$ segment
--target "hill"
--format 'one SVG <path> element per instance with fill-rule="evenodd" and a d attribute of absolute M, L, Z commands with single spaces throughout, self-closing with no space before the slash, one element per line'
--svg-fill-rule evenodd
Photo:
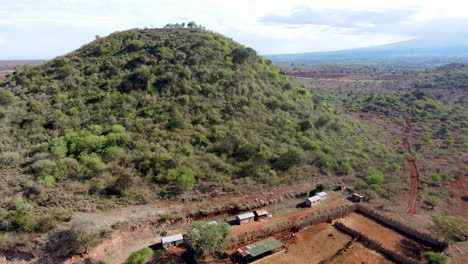
<path fill-rule="evenodd" d="M 276 64 L 297 66 L 302 65 L 329 64 L 358 64 L 401 65 L 414 67 L 427 66 L 436 66 L 447 63 L 456 62 L 468 62 L 468 44 L 465 40 L 460 41 L 458 37 L 450 36 L 436 38 L 422 38 L 383 45 L 364 48 L 334 51 L 324 52 L 315 52 L 296 54 L 264 55 Z"/>
<path fill-rule="evenodd" d="M 348 174 L 365 170 L 373 160 L 388 154 L 386 148 L 374 141 L 372 131 L 353 119 L 336 113 L 327 103 L 280 73 L 277 67 L 254 51 L 218 34 L 201 29 L 134 29 L 117 32 L 88 44 L 77 50 L 34 67 L 27 67 L 14 73 L 0 84 L 0 117 L 2 121 L 0 141 L 0 159 L 1 169 L 0 192 L 4 197 L 0 202 L 1 232 L 48 232 L 73 212 L 108 208 L 121 204 L 145 203 L 159 199 L 179 198 L 183 195 L 195 196 L 213 192 L 240 192 L 246 186 L 263 186 L 285 184 L 302 180 L 312 180 L 319 175 Z"/>

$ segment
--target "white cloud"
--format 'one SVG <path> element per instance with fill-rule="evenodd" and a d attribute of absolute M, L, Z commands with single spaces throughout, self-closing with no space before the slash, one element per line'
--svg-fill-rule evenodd
<path fill-rule="evenodd" d="M 93 39 L 96 34 L 105 35 L 115 31 L 138 27 L 160 27 L 170 23 L 193 20 L 240 42 L 256 49 L 261 53 L 282 53 L 316 51 L 352 48 L 398 41 L 427 33 L 432 35 L 450 30 L 460 32 L 461 25 L 465 26 L 467 5 L 466 1 L 449 0 L 440 1 L 432 0 L 340 0 L 315 1 L 305 0 L 232 0 L 228 1 L 210 0 L 43 0 L 16 0 L 3 3 L 0 7 L 0 38 L 5 40 L 0 46 L 0 58 L 29 57 L 41 57 L 50 58 L 70 51 Z M 267 17 L 276 18 L 275 23 L 265 23 Z"/>

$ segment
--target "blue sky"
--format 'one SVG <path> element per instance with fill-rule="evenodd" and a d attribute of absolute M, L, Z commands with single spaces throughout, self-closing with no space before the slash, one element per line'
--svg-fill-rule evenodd
<path fill-rule="evenodd" d="M 468 17 L 466 13 L 468 5 L 464 0 L 446 0 L 442 1 L 424 0 L 352 0 L 329 0 L 325 1 L 305 0 L 249 0 L 222 1 L 218 0 L 35 0 L 2 0 L 0 7 L 0 59 L 49 59 L 69 52 L 94 39 L 95 35 L 104 36 L 112 32 L 138 27 L 161 27 L 166 24 L 194 20 L 210 29 L 223 34 L 264 54 L 292 53 L 347 49 L 390 43 L 408 39 L 424 37 L 438 38 L 447 32 L 465 39 L 468 32 Z"/>

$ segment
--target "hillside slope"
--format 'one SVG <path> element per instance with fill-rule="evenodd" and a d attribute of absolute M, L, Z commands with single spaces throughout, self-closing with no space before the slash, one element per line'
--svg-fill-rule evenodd
<path fill-rule="evenodd" d="M 278 68 L 252 50 L 218 34 L 200 29 L 135 29 L 116 33 L 95 41 L 73 52 L 40 65 L 16 72 L 0 84 L 0 116 L 2 120 L 0 143 L 0 158 L 1 170 L 0 191 L 5 198 L 0 202 L 0 213 L 4 220 L 0 225 L 1 231 L 45 232 L 67 218 L 63 216 L 75 210 L 84 211 L 109 208 L 118 204 L 144 203 L 157 199 L 174 197 L 189 190 L 192 195 L 202 192 L 233 192 L 253 183 L 275 185 L 313 178 L 315 173 L 330 174 L 347 174 L 365 170 L 373 160 L 389 153 L 383 145 L 376 143 L 370 130 L 353 119 L 337 114 L 324 102 L 280 73 Z"/>

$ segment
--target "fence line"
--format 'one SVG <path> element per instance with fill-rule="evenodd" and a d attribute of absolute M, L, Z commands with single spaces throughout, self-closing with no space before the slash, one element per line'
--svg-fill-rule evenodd
<path fill-rule="evenodd" d="M 445 249 L 447 247 L 447 243 L 444 240 L 433 235 L 416 229 L 405 224 L 397 220 L 386 215 L 380 213 L 368 207 L 358 203 L 356 208 L 358 212 L 362 213 L 369 217 L 374 219 L 403 233 L 419 240 L 425 244 L 427 244 L 434 248 L 441 250 Z"/>
<path fill-rule="evenodd" d="M 337 221 L 334 225 L 337 229 L 354 237 L 357 237 L 361 241 L 369 248 L 379 252 L 402 264 L 420 264 L 420 262 L 411 259 L 404 255 L 385 248 L 382 245 L 382 244 L 355 230 Z"/>

